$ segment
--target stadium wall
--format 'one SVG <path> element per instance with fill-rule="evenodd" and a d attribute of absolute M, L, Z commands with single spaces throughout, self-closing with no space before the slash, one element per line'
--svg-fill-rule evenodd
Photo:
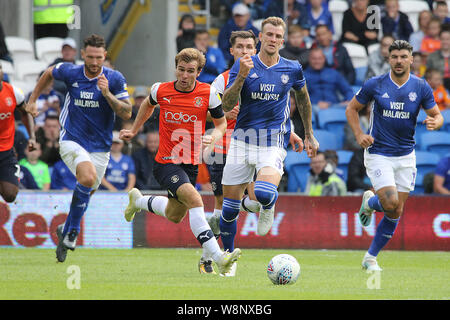
<path fill-rule="evenodd" d="M 266 237 L 256 236 L 257 214 L 240 213 L 236 245 L 242 248 L 288 248 L 311 249 L 367 249 L 375 233 L 376 225 L 382 217 L 382 213 L 376 213 L 376 218 L 368 228 L 361 227 L 358 222 L 357 211 L 360 205 L 360 197 L 309 197 L 281 194 L 277 202 L 274 226 Z M 129 201 L 126 193 L 97 192 L 92 198 L 82 224 L 82 232 L 79 237 L 79 245 L 89 248 L 185 247 L 198 247 L 198 243 L 192 235 L 187 218 L 179 224 L 174 224 L 154 215 L 137 215 L 133 223 L 127 223 L 123 218 L 123 210 Z M 28 192 L 20 191 L 15 203 L 8 205 L 0 201 L 0 246 L 54 248 L 56 244 L 56 227 L 65 220 L 72 196 L 71 192 Z M 422 197 L 418 196 L 409 198 L 406 204 L 404 215 L 401 219 L 395 235 L 388 245 L 387 249 L 398 250 L 450 250 L 450 197 Z M 214 201 L 212 195 L 204 195 L 204 200 L 206 209 L 212 211 Z"/>

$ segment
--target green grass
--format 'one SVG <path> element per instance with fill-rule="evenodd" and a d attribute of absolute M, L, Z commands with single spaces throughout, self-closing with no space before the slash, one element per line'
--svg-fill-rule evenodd
<path fill-rule="evenodd" d="M 135 249 L 131 250 L 87 249 L 78 248 L 75 252 L 69 252 L 66 263 L 56 263 L 54 250 L 32 249 L 0 248 L 0 299 L 182 299 L 193 300 L 200 299 L 237 300 L 256 299 L 261 300 L 286 299 L 450 299 L 450 252 L 438 252 L 384 251 L 378 259 L 380 265 L 384 270 L 381 274 L 380 289 L 367 289 L 367 281 L 370 275 L 361 270 L 360 264 L 364 251 L 310 250 L 267 250 L 243 249 L 243 254 L 239 262 L 236 278 L 225 278 L 214 275 L 200 275 L 197 270 L 197 263 L 201 252 L 197 249 Z M 271 284 L 266 275 L 266 267 L 271 257 L 280 253 L 288 253 L 296 257 L 301 265 L 301 275 L 297 283 L 291 286 L 276 286 Z M 79 266 L 81 274 L 81 289 L 68 290 L 66 282 L 70 275 L 66 272 L 71 265 Z"/>

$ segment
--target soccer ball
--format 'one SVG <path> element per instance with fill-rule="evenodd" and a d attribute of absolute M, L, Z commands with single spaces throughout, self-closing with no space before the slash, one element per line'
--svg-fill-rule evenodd
<path fill-rule="evenodd" d="M 280 254 L 273 257 L 269 263 L 267 269 L 267 273 L 268 277 L 273 283 L 278 285 L 293 284 L 296 282 L 300 274 L 300 266 L 296 259 L 292 256 L 288 254 Z"/>

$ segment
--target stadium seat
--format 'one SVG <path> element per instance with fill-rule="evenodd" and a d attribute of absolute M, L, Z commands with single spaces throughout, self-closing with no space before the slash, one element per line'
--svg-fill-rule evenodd
<path fill-rule="evenodd" d="M 420 136 L 427 131 L 426 129 L 426 125 L 423 122 L 425 119 L 427 115 L 423 109 L 420 109 L 417 119 L 416 131 L 417 137 L 421 137 Z"/>
<path fill-rule="evenodd" d="M 439 130 L 443 131 L 450 132 L 450 110 L 449 109 L 441 111 L 441 113 L 444 119 L 444 123 L 441 129 Z"/>
<path fill-rule="evenodd" d="M 326 130 L 332 133 L 336 137 L 337 141 L 339 147 L 335 147 L 332 149 L 340 149 L 343 144 L 344 140 L 344 127 L 347 122 L 347 119 L 345 113 L 345 109 L 341 107 L 331 108 L 318 111 L 318 117 L 319 125 L 320 129 Z"/>
<path fill-rule="evenodd" d="M 328 4 L 328 8 L 332 16 L 334 30 L 335 32 L 333 36 L 334 41 L 335 40 L 339 40 L 341 36 L 342 32 L 342 24 L 343 14 L 349 7 L 348 2 L 344 0 L 331 0 Z"/>
<path fill-rule="evenodd" d="M 352 61 L 354 68 L 363 67 L 363 66 L 367 67 L 368 63 L 368 58 L 366 50 L 364 46 L 358 44 L 345 42 L 344 41 L 343 45 L 347 50 Z"/>
<path fill-rule="evenodd" d="M 366 66 L 362 66 L 355 68 L 356 77 L 355 84 L 355 85 L 360 86 L 363 84 L 366 78 L 367 71 L 368 67 Z"/>
<path fill-rule="evenodd" d="M 306 186 L 310 168 L 310 160 L 307 156 L 305 152 L 301 152 L 301 162 L 292 165 L 288 174 L 289 178 L 293 180 L 290 185 L 288 180 L 288 192 L 290 187 L 293 191 L 290 192 L 297 192 L 299 191 L 304 192 Z"/>
<path fill-rule="evenodd" d="M 421 135 L 421 150 L 436 153 L 441 157 L 443 157 L 450 152 L 450 133 L 441 131 L 433 131 L 429 132 L 426 132 Z"/>
<path fill-rule="evenodd" d="M 29 82 L 17 80 L 13 80 L 15 81 L 11 81 L 11 84 L 18 88 L 20 88 L 23 92 L 25 96 L 26 98 L 27 96 L 27 95 L 31 93 L 35 86 L 36 82 L 36 81 Z"/>
<path fill-rule="evenodd" d="M 45 38 L 40 38 L 35 41 L 36 55 L 38 59 L 43 61 L 49 64 L 53 62 L 56 58 L 61 56 L 61 50 L 64 39 L 56 37 L 43 37 Z"/>
<path fill-rule="evenodd" d="M 426 1 L 416 0 L 401 0 L 403 1 L 399 1 L 399 10 L 407 15 L 412 26 L 414 30 L 414 31 L 418 31 L 419 28 L 418 23 L 418 17 L 421 11 L 426 10 L 424 11 L 429 11 L 430 9 L 428 4 Z"/>
<path fill-rule="evenodd" d="M 29 60 L 27 61 L 20 61 L 15 63 L 16 67 L 16 73 L 17 79 L 27 82 L 36 82 L 38 78 L 39 74 L 47 68 L 47 63 L 43 62 L 44 61 L 33 60 Z"/>
<path fill-rule="evenodd" d="M 434 153 L 421 151 L 416 151 L 416 162 L 417 174 L 416 178 L 414 194 L 423 193 L 424 190 L 423 181 L 425 175 L 430 172 L 434 172 L 436 166 L 440 159 L 438 155 Z"/>
<path fill-rule="evenodd" d="M 15 72 L 13 64 L 11 62 L 4 60 L 0 60 L 0 63 L 2 67 L 3 72 L 8 75 L 9 79 L 10 82 L 14 80 L 15 76 Z M 1 78 L 0 80 L 2 80 Z"/>
<path fill-rule="evenodd" d="M 288 181 L 287 192 L 298 192 L 298 189 L 304 190 L 301 187 L 302 180 L 301 182 L 291 168 L 295 166 L 307 168 L 306 173 L 309 168 L 310 159 L 305 152 L 299 153 L 289 150 L 285 159 L 284 163 L 286 171 L 288 175 Z M 306 184 L 302 187 L 304 188 Z"/>
<path fill-rule="evenodd" d="M 353 155 L 353 153 L 352 151 L 344 150 L 339 150 L 337 151 L 338 159 L 338 165 L 337 167 L 343 171 L 345 179 L 345 181 L 347 181 L 348 173 L 348 166 Z"/>
<path fill-rule="evenodd" d="M 5 42 L 7 46 L 9 52 L 10 52 L 15 63 L 22 61 L 31 60 L 35 59 L 33 47 L 31 41 L 25 38 L 9 36 L 5 38 Z"/>
<path fill-rule="evenodd" d="M 319 130 L 314 130 L 314 135 L 317 140 L 318 140 L 320 147 L 319 145 L 319 149 L 320 151 L 331 150 L 337 150 L 342 149 L 342 143 L 339 142 L 338 139 L 335 134 L 329 131 L 318 129 Z"/>

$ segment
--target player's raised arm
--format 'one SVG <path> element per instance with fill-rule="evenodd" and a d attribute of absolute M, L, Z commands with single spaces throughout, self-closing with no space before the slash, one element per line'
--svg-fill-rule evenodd
<path fill-rule="evenodd" d="M 38 116 L 38 111 L 37 107 L 36 102 L 39 97 L 44 89 L 50 84 L 53 79 L 53 75 L 52 73 L 55 66 L 51 66 L 45 71 L 39 79 L 32 93 L 31 94 L 27 104 L 24 109 L 34 117 Z"/>
<path fill-rule="evenodd" d="M 117 115 L 122 119 L 127 120 L 131 118 L 132 112 L 132 105 L 129 99 L 125 99 L 119 100 L 109 89 L 109 84 L 107 79 L 103 73 L 98 78 L 98 86 L 102 92 L 103 95 L 108 102 L 108 103 Z"/>
<path fill-rule="evenodd" d="M 365 134 L 360 127 L 359 116 L 358 112 L 364 107 L 364 104 L 361 104 L 354 96 L 349 103 L 346 108 L 346 115 L 348 123 L 352 130 L 359 145 L 364 149 L 368 147 L 373 144 L 374 140 L 372 136 Z"/>
<path fill-rule="evenodd" d="M 313 134 L 312 123 L 312 108 L 306 84 L 300 89 L 295 91 L 295 97 L 297 108 L 301 117 L 303 123 L 305 134 L 305 139 L 304 143 L 307 153 L 308 157 L 315 157 L 316 154 L 319 148 L 319 143 L 315 138 Z"/>
<path fill-rule="evenodd" d="M 431 131 L 438 130 L 442 127 L 444 120 L 442 115 L 440 112 L 439 107 L 436 105 L 430 109 L 425 109 L 427 116 L 423 123 L 426 124 L 426 129 Z"/>
<path fill-rule="evenodd" d="M 225 90 L 222 101 L 223 110 L 227 112 L 232 110 L 236 106 L 239 101 L 240 94 L 244 83 L 246 78 L 250 72 L 250 70 L 254 67 L 252 57 L 248 54 L 240 59 L 239 64 L 239 71 L 236 76 L 236 78 L 233 83 L 229 88 Z"/>
<path fill-rule="evenodd" d="M 149 119 L 152 114 L 154 110 L 156 105 L 152 105 L 148 96 L 142 103 L 139 109 L 138 113 L 131 129 L 129 130 L 124 129 L 120 131 L 120 136 L 119 134 L 120 139 L 127 141 L 131 140 L 138 132 L 145 122 Z"/>

